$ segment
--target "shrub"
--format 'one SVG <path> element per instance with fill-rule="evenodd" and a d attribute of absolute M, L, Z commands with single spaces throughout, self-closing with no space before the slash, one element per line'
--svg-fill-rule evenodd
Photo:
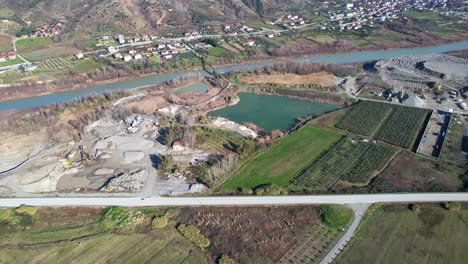
<path fill-rule="evenodd" d="M 445 202 L 443 205 L 444 208 L 450 211 L 457 211 L 461 210 L 461 203 L 459 202 Z"/>
<path fill-rule="evenodd" d="M 23 206 L 19 207 L 15 209 L 16 213 L 20 213 L 21 215 L 21 213 L 31 215 L 35 215 L 36 211 L 37 213 L 37 209 L 36 207 L 28 206 Z"/>
<path fill-rule="evenodd" d="M 162 217 L 155 217 L 152 221 L 152 225 L 153 229 L 158 229 L 163 228 L 167 226 L 168 222 L 167 218 L 164 216 L 160 216 Z"/>
<path fill-rule="evenodd" d="M 255 194 L 258 195 L 287 195 L 288 193 L 288 192 L 287 188 L 279 186 L 272 184 L 268 185 L 264 185 L 256 188 L 255 190 Z"/>
<path fill-rule="evenodd" d="M 409 208 L 411 211 L 419 212 L 420 210 L 420 206 L 416 204 L 411 204 L 410 203 Z"/>
<path fill-rule="evenodd" d="M 320 205 L 320 215 L 322 222 L 326 225 L 331 228 L 338 229 L 343 229 L 347 228 L 353 217 L 353 211 L 349 208 L 345 207 L 341 205 Z"/>
<path fill-rule="evenodd" d="M 210 246 L 210 242 L 208 238 L 207 238 L 202 234 L 201 234 L 199 229 L 192 225 L 188 225 L 182 224 L 177 228 L 182 235 L 189 240 L 202 249 L 204 249 Z"/>
<path fill-rule="evenodd" d="M 102 228 L 105 230 L 113 230 L 122 228 L 128 226 L 132 221 L 130 212 L 127 211 L 119 207 L 113 206 L 114 207 L 109 207 L 105 212 L 101 220 Z"/>
<path fill-rule="evenodd" d="M 217 263 L 220 264 L 236 264 L 236 263 L 233 259 L 228 256 L 223 254 L 220 258 L 219 258 Z"/>

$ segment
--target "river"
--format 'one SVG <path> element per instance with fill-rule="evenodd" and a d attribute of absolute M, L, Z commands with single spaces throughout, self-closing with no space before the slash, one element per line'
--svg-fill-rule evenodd
<path fill-rule="evenodd" d="M 239 70 L 253 69 L 282 62 L 326 62 L 339 64 L 344 63 L 364 62 L 398 56 L 445 52 L 457 50 L 468 49 L 468 41 L 447 44 L 429 47 L 418 48 L 396 49 L 376 51 L 353 52 L 336 54 L 311 56 L 291 59 L 281 59 L 267 60 L 217 68 L 219 72 L 227 72 Z M 41 106 L 73 100 L 73 99 L 89 95 L 103 93 L 107 91 L 130 89 L 145 86 L 159 84 L 184 75 L 201 73 L 201 70 L 179 72 L 155 75 L 128 80 L 76 90 L 56 93 L 0 103 L 0 111 L 7 110 L 18 110 Z"/>

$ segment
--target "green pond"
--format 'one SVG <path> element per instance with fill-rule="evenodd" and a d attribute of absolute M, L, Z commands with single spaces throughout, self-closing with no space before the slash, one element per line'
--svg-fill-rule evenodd
<path fill-rule="evenodd" d="M 236 105 L 209 112 L 209 116 L 216 117 L 223 117 L 238 123 L 251 122 L 264 129 L 265 131 L 270 132 L 275 129 L 279 129 L 285 131 L 294 126 L 296 122 L 297 118 L 304 117 L 314 114 L 319 115 L 342 107 L 339 105 L 335 105 L 311 102 L 280 96 L 264 95 L 260 95 L 249 93 L 239 93 L 240 102 Z"/>

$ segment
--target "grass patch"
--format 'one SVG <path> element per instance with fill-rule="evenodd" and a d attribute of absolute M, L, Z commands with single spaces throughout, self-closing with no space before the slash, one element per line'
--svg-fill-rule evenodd
<path fill-rule="evenodd" d="M 101 68 L 101 64 L 99 64 L 96 60 L 92 59 L 88 59 L 88 60 L 81 61 L 69 69 L 70 72 L 77 72 L 77 73 L 93 71 L 94 70 L 99 69 Z"/>
<path fill-rule="evenodd" d="M 422 204 L 420 213 L 409 210 L 406 205 L 385 205 L 382 210 L 375 211 L 360 227 L 358 232 L 340 256 L 337 263 L 457 263 L 466 263 L 468 256 L 466 235 L 468 231 L 468 210 L 448 211 L 443 209 L 438 205 L 426 205 Z"/>
<path fill-rule="evenodd" d="M 346 207 L 341 205 L 331 205 L 325 204 L 320 206 L 320 216 L 323 223 L 327 226 L 334 229 L 345 229 L 351 222 L 353 217 L 353 213 L 352 209 Z"/>
<path fill-rule="evenodd" d="M 17 57 L 16 59 L 10 60 L 12 59 L 8 60 L 8 59 L 4 62 L 0 62 L 0 67 L 8 66 L 22 63 L 24 62 L 19 58 Z"/>
<path fill-rule="evenodd" d="M 47 38 L 27 38 L 25 39 L 21 39 L 16 42 L 16 44 L 18 51 L 21 51 L 34 49 L 42 47 L 45 47 L 52 44 L 53 42 L 51 39 Z"/>
<path fill-rule="evenodd" d="M 208 52 L 211 56 L 215 56 L 216 57 L 221 56 L 225 53 L 225 49 L 224 49 L 220 47 L 212 47 L 207 50 Z"/>
<path fill-rule="evenodd" d="M 306 126 L 296 132 L 280 140 L 278 144 L 249 160 L 232 178 L 232 179 L 221 187 L 226 190 L 231 190 L 243 187 L 251 189 L 261 185 L 272 184 L 280 186 L 288 186 L 291 179 L 301 171 L 306 166 L 314 160 L 324 151 L 328 149 L 341 138 L 341 135 L 312 127 Z"/>

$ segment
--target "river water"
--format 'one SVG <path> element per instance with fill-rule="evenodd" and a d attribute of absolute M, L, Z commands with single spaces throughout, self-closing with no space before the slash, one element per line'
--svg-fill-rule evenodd
<path fill-rule="evenodd" d="M 293 59 L 284 59 L 266 60 L 262 61 L 216 68 L 221 72 L 227 72 L 239 70 L 253 69 L 282 62 L 286 62 L 290 61 L 297 62 L 315 62 L 344 63 L 349 63 L 369 61 L 398 56 L 445 52 L 457 50 L 468 49 L 468 41 L 464 41 L 436 46 L 420 48 L 396 49 L 380 51 L 373 51 L 355 52 L 336 54 L 311 56 Z M 181 72 L 155 75 L 128 80 L 71 91 L 61 92 L 17 100 L 0 103 L 0 111 L 5 110 L 19 110 L 28 108 L 69 101 L 81 97 L 93 94 L 99 94 L 108 91 L 130 89 L 150 85 L 159 84 L 183 75 L 203 73 L 199 69 L 192 71 L 185 71 Z"/>

